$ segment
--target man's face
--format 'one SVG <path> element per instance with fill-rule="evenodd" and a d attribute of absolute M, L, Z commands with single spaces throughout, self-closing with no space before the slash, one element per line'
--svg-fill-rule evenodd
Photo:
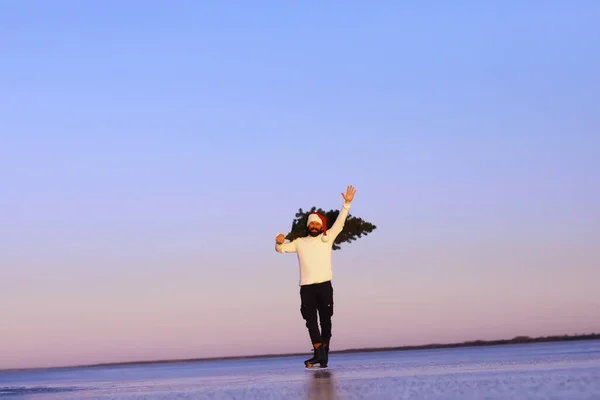
<path fill-rule="evenodd" d="M 308 226 L 308 232 L 311 236 L 315 237 L 322 233 L 322 226 L 320 223 L 316 222 L 312 221 L 314 222 L 310 222 Z"/>

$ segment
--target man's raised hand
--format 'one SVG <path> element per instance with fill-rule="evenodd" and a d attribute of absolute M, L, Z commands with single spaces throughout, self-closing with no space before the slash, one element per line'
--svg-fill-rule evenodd
<path fill-rule="evenodd" d="M 349 185 L 347 188 L 346 194 L 342 193 L 341 193 L 346 203 L 350 203 L 353 199 L 356 192 L 356 191 L 352 185 Z"/>
<path fill-rule="evenodd" d="M 276 238 L 276 243 L 279 244 L 283 244 L 285 241 L 285 235 L 283 234 L 279 234 Z"/>

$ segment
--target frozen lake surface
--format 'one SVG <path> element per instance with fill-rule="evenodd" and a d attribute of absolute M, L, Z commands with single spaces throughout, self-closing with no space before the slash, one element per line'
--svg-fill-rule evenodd
<path fill-rule="evenodd" d="M 426 350 L 345 354 L 330 354 L 330 367 L 326 370 L 305 370 L 302 361 L 310 356 L 200 362 L 151 364 L 121 366 L 0 372 L 0 397 L 42 399 L 341 399 L 600 399 L 600 341 L 568 342 Z"/>

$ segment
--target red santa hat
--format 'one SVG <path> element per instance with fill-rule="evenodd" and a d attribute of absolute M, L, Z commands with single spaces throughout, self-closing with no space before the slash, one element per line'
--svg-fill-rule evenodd
<path fill-rule="evenodd" d="M 312 222 L 317 222 L 321 224 L 323 229 L 322 241 L 327 242 L 328 240 L 326 228 L 326 217 L 317 212 L 314 212 L 309 215 L 307 222 L 307 227 Z"/>

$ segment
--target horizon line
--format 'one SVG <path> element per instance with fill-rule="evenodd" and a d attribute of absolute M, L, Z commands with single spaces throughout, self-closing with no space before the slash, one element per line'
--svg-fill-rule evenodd
<path fill-rule="evenodd" d="M 483 340 L 474 340 L 461 342 L 441 343 L 434 343 L 418 345 L 393 346 L 379 347 L 351 348 L 331 351 L 332 354 L 342 354 L 368 352 L 403 351 L 412 351 L 449 348 L 466 347 L 481 347 L 502 345 L 568 341 L 600 340 L 600 333 L 592 333 L 585 334 L 540 336 L 534 337 L 523 335 L 516 336 L 511 339 Z M 136 361 L 129 361 L 74 365 L 47 367 L 32 367 L 0 369 L 0 373 L 42 370 L 50 370 L 84 368 L 114 367 L 131 365 L 154 364 L 183 363 L 237 360 L 247 359 L 291 357 L 306 355 L 306 352 L 297 352 L 295 353 L 263 354 L 250 355 L 206 357 L 198 358 L 172 359 Z"/>

